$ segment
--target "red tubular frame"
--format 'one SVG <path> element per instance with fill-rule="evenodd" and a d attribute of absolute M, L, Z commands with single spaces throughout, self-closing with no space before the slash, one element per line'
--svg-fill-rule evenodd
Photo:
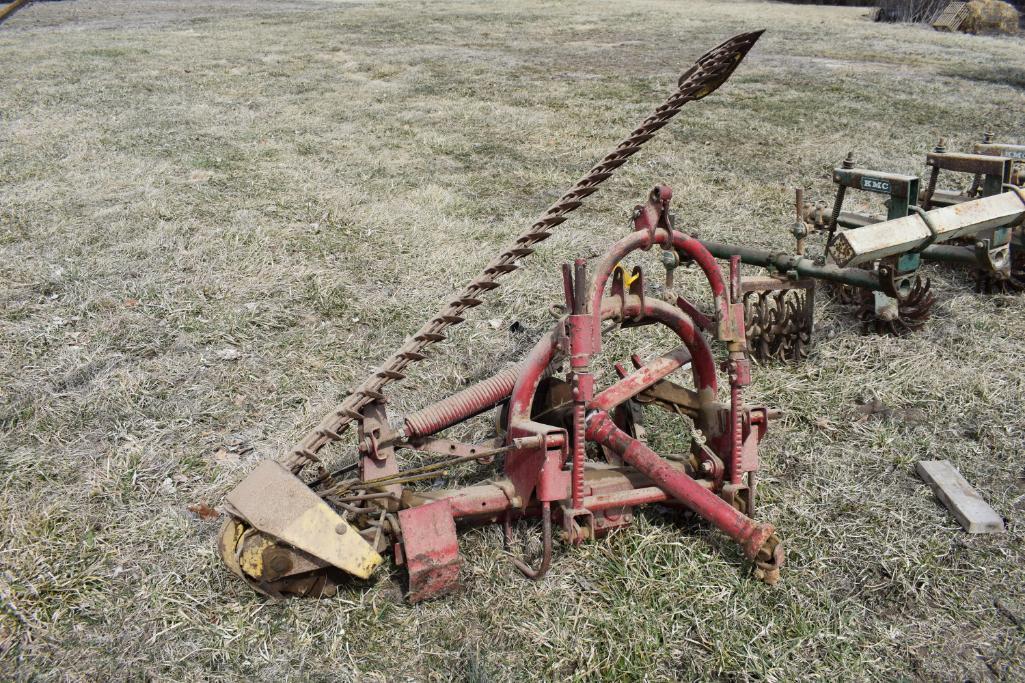
<path fill-rule="evenodd" d="M 597 311 L 616 265 L 632 251 L 648 249 L 655 245 L 674 249 L 683 254 L 701 268 L 712 290 L 718 325 L 712 330 L 720 340 L 727 341 L 730 349 L 730 359 L 727 364 L 730 383 L 730 426 L 727 437 L 725 460 L 729 463 L 728 472 L 731 484 L 740 485 L 742 474 L 740 470 L 743 434 L 741 387 L 749 383 L 749 366 L 746 356 L 746 337 L 743 327 L 743 311 L 734 311 L 733 298 L 739 291 L 739 260 L 731 261 L 729 288 L 715 258 L 697 239 L 668 227 L 668 203 L 672 196 L 671 188 L 658 185 L 650 194 L 648 203 L 635 209 L 635 232 L 616 243 L 596 265 L 594 278 L 589 295 L 591 310 Z M 600 316 L 595 316 L 594 329 L 594 353 L 600 352 Z M 682 298 L 676 305 L 681 310 L 695 309 Z M 711 321 L 702 320 L 702 327 L 710 326 Z"/>
<path fill-rule="evenodd" d="M 738 542 L 748 557 L 754 560 L 773 533 L 773 526 L 766 524 L 758 524 L 731 505 L 705 488 L 685 473 L 671 465 L 643 443 L 631 437 L 617 427 L 607 413 L 599 411 L 591 414 L 587 422 L 587 438 L 608 447 L 616 452 L 628 463 L 649 477 L 656 486 L 665 491 Z"/>
<path fill-rule="evenodd" d="M 584 499 L 584 507 L 592 512 L 600 512 L 606 510 L 646 504 L 665 502 L 670 496 L 658 486 L 651 486 L 605 495 L 592 496 Z"/>
<path fill-rule="evenodd" d="M 505 466 L 506 479 L 460 489 L 424 494 L 404 503 L 413 506 L 444 498 L 454 518 L 474 522 L 502 522 L 508 535 L 511 520 L 521 516 L 543 517 L 543 555 L 537 570 L 518 559 L 513 562 L 530 578 L 542 577 L 552 561 L 552 513 L 560 514 L 565 539 L 572 543 L 628 522 L 630 507 L 655 502 L 684 505 L 733 538 L 763 570 L 774 572 L 782 561 L 782 549 L 771 525 L 756 523 L 732 504 L 742 487 L 742 449 L 748 411 L 741 401 L 741 387 L 749 382 L 742 311 L 734 301 L 739 295 L 739 265 L 732 262 L 728 284 L 715 258 L 696 239 L 671 229 L 668 216 L 670 189 L 661 185 L 651 192 L 648 203 L 635 209 L 635 232 L 614 244 L 595 266 L 593 278 L 589 283 L 583 259 L 563 268 L 564 292 L 569 312 L 554 329 L 537 342 L 522 363 L 406 419 L 407 433 L 432 433 L 486 410 L 509 397 Z M 709 448 L 687 464 L 669 462 L 616 425 L 609 412 L 689 363 L 697 395 L 696 426 L 706 435 Z M 649 249 L 655 245 L 675 251 L 701 268 L 713 294 L 715 319 L 706 318 L 682 298 L 675 305 L 645 296 L 642 279 L 627 287 L 617 278 L 608 297 L 605 293 L 617 265 L 632 251 Z M 601 324 L 610 318 L 637 324 L 658 322 L 674 331 L 683 344 L 643 366 L 594 396 L 591 362 L 601 347 Z M 537 391 L 557 355 L 568 359 L 573 408 L 573 432 L 530 419 Z M 728 345 L 730 357 L 723 367 L 729 372 L 729 405 L 717 403 L 717 367 L 703 329 Z M 618 454 L 630 467 L 585 464 L 585 442 L 595 442 Z M 701 464 L 702 479 L 692 477 L 695 459 Z M 752 436 L 756 445 L 763 429 Z"/>
<path fill-rule="evenodd" d="M 648 372 L 638 372 L 607 389 L 588 405 L 586 438 L 606 446 L 621 455 L 625 461 L 647 476 L 655 485 L 739 542 L 749 557 L 756 557 L 774 531 L 771 526 L 758 524 L 679 469 L 671 465 L 646 446 L 618 429 L 602 408 L 622 402 L 691 360 L 696 386 L 708 401 L 715 395 L 716 385 L 715 365 L 708 344 L 689 318 L 680 309 L 658 300 L 644 300 L 632 295 L 605 298 L 598 309 L 601 319 L 617 317 L 636 319 L 642 317 L 660 322 L 675 331 L 685 346 L 655 361 Z M 551 333 L 535 346 L 522 366 L 523 371 L 513 390 L 510 406 L 509 438 L 541 432 L 552 428 L 531 422 L 530 411 L 541 376 L 555 354 L 557 335 Z M 545 453 L 538 451 L 510 453 L 506 463 L 506 470 L 515 485 L 517 480 L 538 481 L 537 488 L 542 489 L 544 478 L 561 472 L 543 467 Z M 648 489 L 615 496 L 611 502 L 596 500 L 588 502 L 601 504 L 601 509 L 666 499 Z M 517 485 L 517 493 L 527 499 L 530 492 Z"/>
<path fill-rule="evenodd" d="M 641 315 L 658 321 L 676 332 L 689 353 L 695 385 L 699 390 L 708 390 L 713 396 L 717 390 L 717 381 L 714 358 L 706 340 L 699 332 L 692 321 L 680 310 L 660 300 L 647 300 L 642 302 L 636 297 L 626 296 L 623 301 L 610 298 L 600 304 L 601 320 L 619 316 L 633 318 Z M 543 373 L 554 357 L 556 349 L 556 335 L 552 332 L 537 343 L 522 365 L 522 371 L 512 391 L 510 402 L 510 440 L 513 425 L 525 425 L 531 423 L 530 414 L 534 396 L 542 378 Z M 610 388 L 615 396 L 620 382 Z M 591 403 L 588 408 L 597 407 Z"/>

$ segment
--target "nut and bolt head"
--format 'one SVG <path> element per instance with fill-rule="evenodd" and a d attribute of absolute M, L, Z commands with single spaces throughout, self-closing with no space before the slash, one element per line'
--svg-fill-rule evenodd
<path fill-rule="evenodd" d="M 711 473 L 713 469 L 713 464 L 709 461 L 702 462 L 700 467 L 701 471 L 707 473 Z"/>
<path fill-rule="evenodd" d="M 847 155 L 842 164 L 843 169 L 849 169 L 854 168 L 855 164 L 854 156 L 852 151 L 847 153 Z"/>
<path fill-rule="evenodd" d="M 293 565 L 292 561 L 287 551 L 279 548 L 269 548 L 264 554 L 264 561 L 267 568 L 271 572 L 273 576 L 279 576 L 286 573 L 292 569 Z"/>
<path fill-rule="evenodd" d="M 348 531 L 348 527 L 344 522 L 336 525 L 335 532 L 339 535 L 343 535 Z"/>

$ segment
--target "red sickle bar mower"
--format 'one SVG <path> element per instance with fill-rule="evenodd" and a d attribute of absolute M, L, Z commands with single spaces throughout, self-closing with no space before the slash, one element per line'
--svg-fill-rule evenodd
<path fill-rule="evenodd" d="M 232 572 L 267 595 L 332 595 L 345 574 L 367 579 L 388 550 L 408 572 L 411 602 L 447 593 L 460 585 L 457 526 L 502 523 L 508 544 L 513 522 L 525 518 L 540 519 L 543 552 L 535 564 L 515 557 L 511 561 L 530 578 L 541 578 L 551 566 L 556 537 L 573 546 L 629 524 L 638 505 L 657 503 L 689 509 L 734 539 L 754 564 L 756 576 L 770 583 L 777 581 L 784 551 L 771 526 L 753 521 L 759 442 L 765 433 L 770 411 L 745 405 L 740 392 L 750 382 L 737 258 L 732 261 L 728 281 L 709 252 L 691 237 L 672 228 L 668 209 L 672 191 L 660 185 L 634 213 L 635 232 L 614 245 L 591 271 L 582 259 L 564 269 L 564 296 L 568 311 L 522 362 L 409 416 L 389 415 L 384 389 L 416 362 L 493 289 L 631 156 L 687 104 L 711 94 L 728 79 L 760 36 L 760 31 L 738 35 L 705 54 L 681 76 L 671 96 L 558 200 L 533 225 L 352 392 L 280 464 L 266 460 L 225 498 L 229 516 L 218 538 L 219 555 Z M 681 341 L 677 347 L 645 363 L 634 355 L 634 372 L 617 365 L 618 381 L 599 389 L 594 365 L 602 349 L 602 334 L 614 328 L 643 328 L 653 325 L 668 327 Z M 645 404 L 675 414 L 691 436 L 688 454 L 660 456 L 645 443 L 639 421 Z M 708 317 L 672 291 L 672 271 L 685 260 L 699 264 L 712 290 L 716 313 Z M 627 254 L 658 248 L 666 271 L 665 301 L 648 294 L 639 267 L 630 277 L 617 265 Z M 462 463 L 497 461 L 493 478 L 465 488 L 423 490 L 415 485 L 444 475 Z M 497 411 L 498 436 L 483 443 L 466 443 L 443 436 L 445 430 L 492 409 Z M 351 424 L 357 424 L 356 463 L 331 473 L 324 467 L 318 451 L 340 439 Z M 720 381 L 706 334 L 726 345 L 725 381 Z M 401 470 L 398 456 L 405 450 L 434 456 L 434 463 Z M 690 369 L 692 388 L 670 381 L 671 372 Z M 312 465 L 318 476 L 312 483 L 299 478 Z M 728 398 L 720 403 L 720 387 L 729 384 Z"/>
<path fill-rule="evenodd" d="M 697 240 L 672 228 L 668 210 L 672 192 L 658 185 L 634 212 L 634 232 L 612 246 L 594 267 L 591 277 L 582 258 L 562 270 L 567 313 L 534 347 L 523 362 L 393 424 L 382 401 L 365 410 L 359 438 L 360 474 L 341 480 L 339 472 L 307 487 L 280 465 L 265 461 L 226 501 L 236 516 L 225 525 L 220 541 L 222 556 L 235 573 L 266 594 L 331 594 L 339 578 L 337 569 L 366 578 L 388 549 L 408 571 L 410 602 L 448 593 L 459 586 L 458 525 L 503 523 L 508 543 L 511 523 L 521 518 L 541 518 L 542 552 L 535 565 L 514 557 L 513 562 L 528 578 L 541 578 L 551 566 L 555 537 L 572 546 L 630 524 L 636 507 L 657 502 L 690 510 L 735 540 L 755 566 L 756 577 L 774 584 L 783 561 L 783 548 L 771 525 L 754 522 L 758 444 L 766 432 L 769 410 L 744 404 L 740 393 L 750 380 L 739 281 L 739 258 L 732 261 L 728 280 L 710 253 Z M 701 269 L 712 291 L 715 314 L 707 318 L 667 287 L 669 302 L 646 292 L 640 266 L 627 286 L 619 261 L 634 252 L 660 249 L 663 263 L 693 262 Z M 618 381 L 598 389 L 593 367 L 602 350 L 602 334 L 612 327 L 641 329 L 653 325 L 665 326 L 677 335 L 680 345 L 628 372 L 620 366 Z M 652 404 L 672 412 L 691 433 L 690 453 L 663 458 L 638 437 L 640 406 Z M 503 458 L 496 478 L 464 488 L 418 491 L 407 484 L 439 476 L 458 463 Z M 444 439 L 438 433 L 496 407 L 503 437 L 491 442 L 473 444 Z M 408 449 L 443 456 L 437 464 L 399 471 L 397 454 Z M 727 348 L 722 382 L 703 329 Z M 670 381 L 670 373 L 689 367 L 693 388 Z M 720 384 L 728 385 L 728 400 L 719 402 Z"/>

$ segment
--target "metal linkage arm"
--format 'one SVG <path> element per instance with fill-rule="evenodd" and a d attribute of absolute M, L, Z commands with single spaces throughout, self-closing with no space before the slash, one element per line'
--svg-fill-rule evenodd
<path fill-rule="evenodd" d="M 807 277 L 839 283 L 876 291 L 881 290 L 879 279 L 873 272 L 857 268 L 842 268 L 831 264 L 819 265 L 811 259 L 783 252 L 774 252 L 757 248 L 726 244 L 707 240 L 701 240 L 702 245 L 716 258 L 724 259 L 739 255 L 743 263 L 761 267 L 781 273 L 795 272 L 799 277 Z"/>

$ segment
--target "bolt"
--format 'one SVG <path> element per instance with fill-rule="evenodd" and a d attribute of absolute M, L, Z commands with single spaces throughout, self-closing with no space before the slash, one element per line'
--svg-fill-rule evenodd
<path fill-rule="evenodd" d="M 268 547 L 263 554 L 264 565 L 266 569 L 265 574 L 265 578 L 272 580 L 286 573 L 292 569 L 293 565 L 292 561 L 287 551 L 278 547 Z"/>
<path fill-rule="evenodd" d="M 275 555 L 270 562 L 270 568 L 280 574 L 285 572 L 291 568 L 291 564 L 288 559 L 288 558 L 282 555 Z"/>
<path fill-rule="evenodd" d="M 348 526 L 343 522 L 336 525 L 335 530 L 338 535 L 343 535 L 348 531 Z"/>
<path fill-rule="evenodd" d="M 706 473 L 711 473 L 713 469 L 713 464 L 709 461 L 705 461 L 701 463 L 701 470 Z"/>
<path fill-rule="evenodd" d="M 847 155 L 842 164 L 843 169 L 849 169 L 854 168 L 855 162 L 854 158 L 853 151 L 849 151 Z"/>
<path fill-rule="evenodd" d="M 983 141 L 984 144 L 991 144 L 995 136 L 994 132 L 990 131 L 984 132 Z"/>
<path fill-rule="evenodd" d="M 941 137 L 938 143 L 934 149 L 934 153 L 945 153 L 946 149 L 946 139 Z"/>

